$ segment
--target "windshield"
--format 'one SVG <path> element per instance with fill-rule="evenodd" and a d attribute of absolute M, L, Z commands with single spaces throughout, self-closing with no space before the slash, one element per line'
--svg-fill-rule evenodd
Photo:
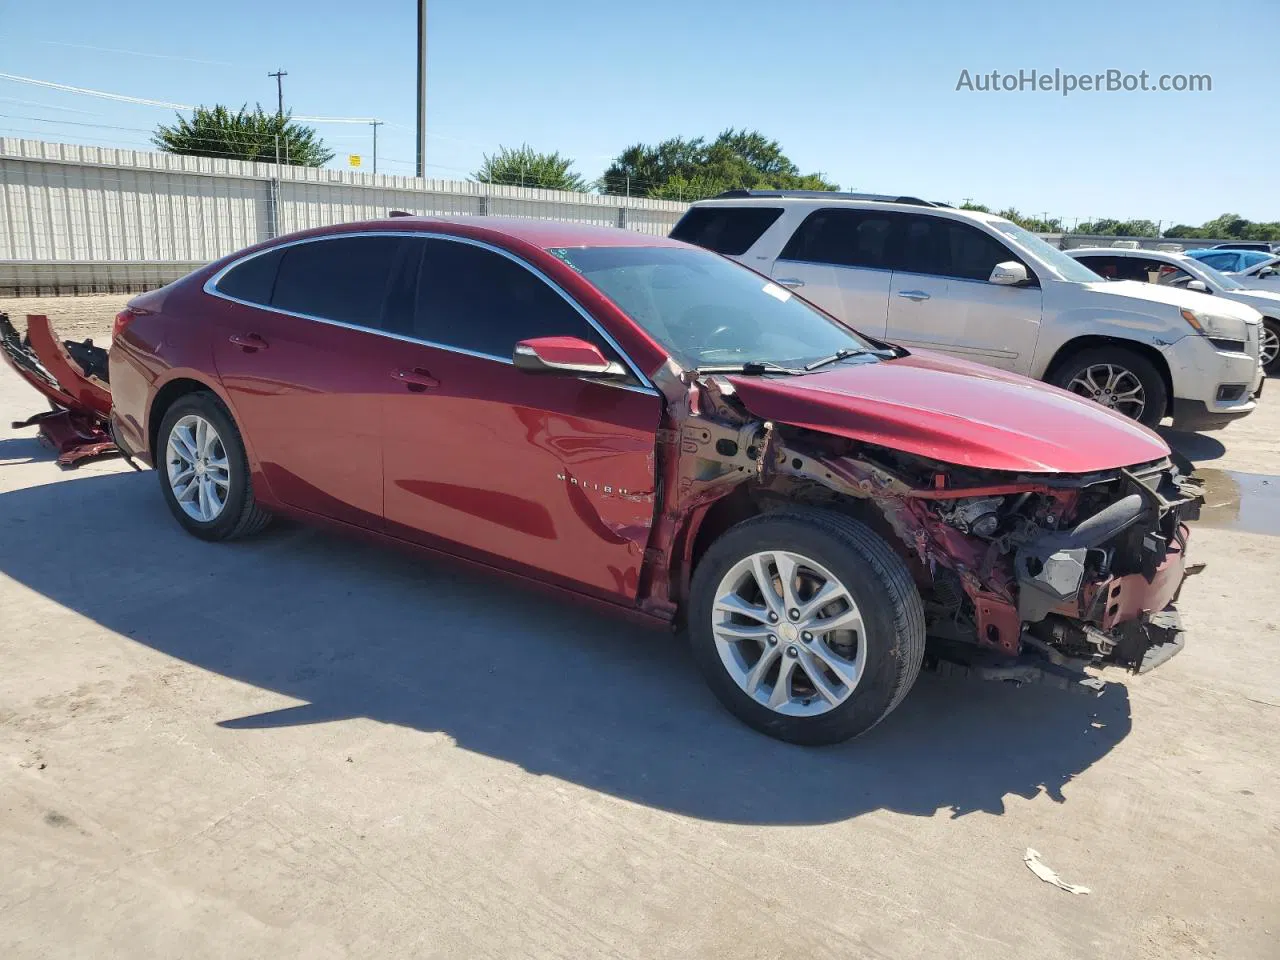
<path fill-rule="evenodd" d="M 681 366 L 692 368 L 715 365 L 769 362 L 796 368 L 844 350 L 866 351 L 874 348 L 856 334 L 761 275 L 716 254 L 701 249 L 669 247 L 586 247 L 582 248 L 554 248 L 549 251 L 584 276 L 670 353 Z"/>
<path fill-rule="evenodd" d="M 1097 282 L 1103 278 L 1081 263 L 1029 231 L 1007 220 L 991 220 L 988 224 L 1015 244 L 1045 264 L 1063 280 L 1085 283 Z"/>
<path fill-rule="evenodd" d="M 1215 287 L 1226 290 L 1243 290 L 1247 288 L 1230 276 L 1215 269 L 1204 262 L 1191 257 L 1185 257 L 1179 259 L 1179 264 L 1188 272 L 1207 282 L 1211 288 Z"/>
<path fill-rule="evenodd" d="M 1272 254 L 1260 251 L 1244 251 L 1241 255 L 1241 259 L 1240 272 L 1246 270 L 1263 262 L 1274 259 Z"/>

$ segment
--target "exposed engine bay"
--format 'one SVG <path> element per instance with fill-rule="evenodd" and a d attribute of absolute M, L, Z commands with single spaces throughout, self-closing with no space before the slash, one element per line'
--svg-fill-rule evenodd
<path fill-rule="evenodd" d="M 962 467 L 833 435 L 753 418 L 726 379 L 679 375 L 689 406 L 664 458 L 668 516 L 721 514 L 730 518 L 800 501 L 850 513 L 881 534 L 908 561 L 925 605 L 931 656 L 1001 679 L 1038 681 L 1043 673 L 1076 678 L 1085 666 L 1112 664 L 1140 673 L 1168 659 L 1182 647 L 1182 629 L 1173 606 L 1185 577 L 1200 570 L 1186 562 L 1187 522 L 1199 518 L 1203 486 L 1190 475 L 1190 465 L 1172 458 L 1089 474 L 1019 474 Z M 697 549 L 692 538 L 683 547 L 684 568 L 671 571 L 673 599 Z M 659 384 L 669 399 L 678 394 L 675 381 Z"/>

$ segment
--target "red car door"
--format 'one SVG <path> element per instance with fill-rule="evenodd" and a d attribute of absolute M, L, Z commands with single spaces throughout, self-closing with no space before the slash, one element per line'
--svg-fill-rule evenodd
<path fill-rule="evenodd" d="M 519 260 L 481 244 L 434 237 L 426 240 L 416 287 L 413 341 L 401 344 L 399 373 L 407 379 L 388 393 L 384 413 L 385 512 L 388 532 L 616 600 L 633 601 L 654 511 L 654 447 L 662 404 L 656 391 L 639 381 L 615 382 L 522 373 L 510 361 L 516 341 L 543 335 L 577 336 L 595 343 L 613 359 L 622 359 L 616 349 L 570 300 Z"/>
<path fill-rule="evenodd" d="M 382 404 L 398 342 L 379 333 L 389 284 L 406 241 L 398 236 L 336 236 L 286 246 L 240 263 L 216 282 L 212 292 L 228 300 L 220 311 L 214 342 L 215 367 L 234 407 L 235 416 L 261 466 L 271 493 L 286 504 L 320 515 L 374 529 L 382 527 Z"/>

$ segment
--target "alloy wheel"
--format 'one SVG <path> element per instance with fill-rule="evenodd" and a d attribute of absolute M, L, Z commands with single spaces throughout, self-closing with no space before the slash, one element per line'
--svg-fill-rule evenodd
<path fill-rule="evenodd" d="M 1145 390 L 1138 376 L 1125 367 L 1115 363 L 1097 363 L 1085 367 L 1067 385 L 1068 390 L 1136 420 L 1140 419 L 1146 407 Z"/>
<path fill-rule="evenodd" d="M 1270 366 L 1280 354 L 1280 333 L 1268 324 L 1263 324 L 1261 329 L 1260 352 L 1260 359 L 1264 368 Z"/>
<path fill-rule="evenodd" d="M 748 696 L 777 713 L 792 716 L 814 716 L 828 712 L 850 698 L 861 678 L 865 659 L 863 618 L 849 590 L 829 571 L 811 559 L 795 553 L 777 550 L 751 554 L 733 566 L 722 578 L 715 595 L 712 629 L 719 658 L 729 675 Z"/>
<path fill-rule="evenodd" d="M 192 414 L 183 417 L 175 423 L 169 435 L 166 448 L 166 466 L 169 485 L 177 502 L 188 516 L 200 522 L 211 522 L 221 515 L 226 506 L 230 482 L 229 464 L 225 447 L 213 424 L 199 415 Z"/>

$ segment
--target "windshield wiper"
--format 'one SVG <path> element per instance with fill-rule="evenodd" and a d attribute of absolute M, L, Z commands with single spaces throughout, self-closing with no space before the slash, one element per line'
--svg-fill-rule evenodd
<path fill-rule="evenodd" d="M 843 348 L 831 355 L 812 362 L 804 367 L 804 372 L 811 372 L 824 366 L 856 356 L 865 355 L 871 355 L 883 359 L 896 359 L 901 355 L 896 350 L 890 349 Z"/>
<path fill-rule="evenodd" d="M 812 362 L 804 367 L 805 372 L 812 371 L 827 365 L 858 355 L 869 352 L 860 348 L 842 348 L 831 355 Z"/>
<path fill-rule="evenodd" d="M 769 360 L 755 360 L 737 364 L 702 366 L 695 369 L 699 375 L 712 374 L 735 374 L 759 376 L 769 373 L 782 373 L 790 375 L 801 375 L 806 371 L 786 366 Z"/>

